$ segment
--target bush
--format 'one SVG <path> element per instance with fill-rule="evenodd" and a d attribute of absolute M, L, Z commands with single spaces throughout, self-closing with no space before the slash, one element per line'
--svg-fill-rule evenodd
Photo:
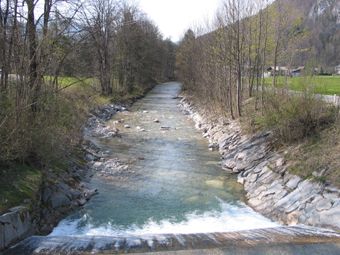
<path fill-rule="evenodd" d="M 17 161 L 25 162 L 33 159 L 44 165 L 48 165 L 55 161 L 64 160 L 70 153 L 74 146 L 78 143 L 81 138 L 81 134 L 80 130 L 84 122 L 85 113 L 79 105 L 79 100 L 74 100 L 71 95 L 64 92 L 54 93 L 54 91 L 46 85 L 44 93 L 39 100 L 39 108 L 34 113 L 25 100 L 21 100 L 19 105 L 15 97 L 11 96 L 7 96 L 6 100 L 1 100 L 0 111 L 1 123 L 0 130 L 0 162 Z"/>
<path fill-rule="evenodd" d="M 267 128 L 273 131 L 275 136 L 279 141 L 286 142 L 292 142 L 303 139 L 309 136 L 316 135 L 323 129 L 335 122 L 338 111 L 337 108 L 330 105 L 310 94 L 306 94 L 300 95 L 294 95 L 292 96 L 286 95 L 268 94 L 266 97 L 263 116 L 257 118 L 257 123 L 262 127 Z"/>

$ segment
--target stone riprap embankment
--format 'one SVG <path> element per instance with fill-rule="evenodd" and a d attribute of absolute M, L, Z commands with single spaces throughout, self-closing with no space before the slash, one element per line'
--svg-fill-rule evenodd
<path fill-rule="evenodd" d="M 21 240 L 35 233 L 46 234 L 50 232 L 58 221 L 64 217 L 67 213 L 84 204 L 97 192 L 97 191 L 89 189 L 85 183 L 81 183 L 79 178 L 84 174 L 81 172 L 86 170 L 83 170 L 74 168 L 68 174 L 57 175 L 51 172 L 46 173 L 46 177 L 41 187 L 41 192 L 37 196 L 36 201 L 31 201 L 22 206 L 9 209 L 6 213 L 0 215 L 0 251 Z"/>
<path fill-rule="evenodd" d="M 213 121 L 209 114 L 205 114 L 183 97 L 180 104 L 181 109 L 194 120 L 198 129 L 202 130 L 203 134 L 210 142 L 209 149 L 218 149 L 222 157 L 222 165 L 225 170 L 233 174 L 237 174 L 238 182 L 244 185 L 249 205 L 259 212 L 266 216 L 283 224 L 293 225 L 298 224 L 304 224 L 314 226 L 331 228 L 338 231 L 340 230 L 340 190 L 332 186 L 304 179 L 289 173 L 288 170 L 289 162 L 286 162 L 284 156 L 272 149 L 270 142 L 271 133 L 267 132 L 254 135 L 249 135 L 243 134 L 239 123 L 236 121 L 221 119 Z"/>
<path fill-rule="evenodd" d="M 32 234 L 32 220 L 31 215 L 29 211 L 26 207 L 21 206 L 17 207 L 11 209 L 6 213 L 0 216 L 0 251 L 15 241 L 20 240 Z"/>
<path fill-rule="evenodd" d="M 86 138 L 83 144 L 83 149 L 87 152 L 85 157 L 88 163 L 86 167 L 80 166 L 75 164 L 72 168 L 65 172 L 57 173 L 47 170 L 45 178 L 35 201 L 30 201 L 24 205 L 9 209 L 6 213 L 0 215 L 0 251 L 21 240 L 33 234 L 48 234 L 59 221 L 71 211 L 85 204 L 98 191 L 90 188 L 86 180 L 91 176 L 91 172 L 87 169 L 93 169 L 100 172 L 106 176 L 115 176 L 120 169 L 127 169 L 125 165 L 121 164 L 118 160 L 104 161 L 102 157 L 104 154 L 93 144 Z M 118 135 L 118 130 L 111 126 L 105 125 L 105 121 L 111 119 L 113 115 L 119 111 L 125 111 L 125 107 L 114 105 L 108 105 L 94 111 L 85 126 L 84 131 L 88 136 L 110 137 Z"/>

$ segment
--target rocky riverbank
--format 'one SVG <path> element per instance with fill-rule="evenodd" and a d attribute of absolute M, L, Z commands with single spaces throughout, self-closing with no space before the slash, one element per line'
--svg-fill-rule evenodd
<path fill-rule="evenodd" d="M 87 153 L 86 156 L 88 163 L 89 168 L 92 169 L 92 173 L 97 175 L 108 180 L 117 180 L 122 181 L 126 177 L 133 173 L 128 164 L 124 162 L 117 158 L 113 158 L 107 155 L 106 151 L 104 151 L 97 147 L 92 141 L 91 137 L 95 137 L 103 139 L 108 139 L 114 137 L 119 137 L 121 136 L 119 128 L 131 128 L 126 123 L 124 126 L 124 120 L 108 121 L 118 112 L 127 112 L 127 109 L 124 107 L 116 105 L 109 105 L 104 108 L 96 112 L 88 121 L 85 131 L 86 146 L 84 148 Z"/>
<path fill-rule="evenodd" d="M 23 205 L 10 209 L 5 213 L 0 216 L 0 251 L 21 240 L 33 234 L 48 234 L 61 219 L 71 211 L 86 203 L 96 191 L 88 189 L 86 182 L 82 182 L 86 179 L 87 171 L 86 167 L 74 165 L 69 172 L 57 173 L 50 171 L 46 171 L 45 175 L 38 194 L 36 194 L 36 199 L 28 201 Z"/>
<path fill-rule="evenodd" d="M 93 112 L 84 128 L 85 138 L 82 146 L 85 153 L 85 161 L 81 158 L 74 161 L 84 161 L 84 163 L 72 163 L 70 170 L 57 172 L 48 170 L 44 172 L 44 176 L 39 193 L 34 201 L 28 201 L 23 205 L 12 208 L 0 216 L 0 251 L 29 236 L 35 234 L 40 234 L 44 235 L 49 233 L 59 221 L 72 211 L 77 209 L 85 204 L 97 191 L 89 188 L 88 182 L 92 174 L 90 170 L 101 171 L 107 175 L 107 168 L 112 168 L 112 164 L 117 168 L 121 167 L 116 159 L 109 162 L 103 162 L 102 158 L 103 154 L 87 137 L 95 136 L 110 137 L 118 135 L 118 131 L 113 127 L 103 124 L 108 120 L 117 112 L 126 110 L 124 107 L 115 105 L 108 105 Z"/>
<path fill-rule="evenodd" d="M 237 174 L 238 182 L 244 185 L 249 205 L 257 211 L 270 218 L 283 224 L 291 225 L 304 224 L 312 226 L 329 228 L 340 231 L 340 190 L 336 187 L 301 178 L 291 174 L 288 171 L 289 162 L 286 162 L 284 156 L 273 149 L 270 142 L 271 133 L 267 132 L 251 135 L 243 134 L 239 122 L 221 118 L 216 121 L 208 114 L 194 105 L 184 97 L 181 101 L 180 106 L 184 113 L 190 116 L 196 124 L 196 128 L 202 130 L 203 136 L 209 139 L 211 150 L 219 150 L 222 157 L 222 165 L 225 170 L 232 174 Z"/>

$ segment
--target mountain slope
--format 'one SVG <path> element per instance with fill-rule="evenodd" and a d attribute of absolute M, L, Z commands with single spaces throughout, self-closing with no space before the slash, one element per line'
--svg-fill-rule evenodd
<path fill-rule="evenodd" d="M 304 57 L 297 57 L 294 61 L 296 65 L 301 65 L 306 64 L 307 61 L 313 60 L 325 70 L 332 72 L 336 65 L 340 64 L 340 0 L 277 0 L 274 4 L 281 4 L 288 5 L 293 9 L 299 13 L 301 13 L 302 21 L 302 26 L 307 35 L 307 38 L 305 42 L 305 47 L 311 49 L 312 54 Z M 287 15 L 292 15 L 294 14 L 287 13 Z M 310 57 L 314 57 L 314 59 Z"/>

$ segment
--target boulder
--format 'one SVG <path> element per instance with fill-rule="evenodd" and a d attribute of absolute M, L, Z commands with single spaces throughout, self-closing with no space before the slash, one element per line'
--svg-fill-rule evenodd
<path fill-rule="evenodd" d="M 316 207 L 315 207 L 317 211 L 321 212 L 322 211 L 328 210 L 332 208 L 332 204 L 330 200 L 324 198 L 320 200 L 316 203 Z M 339 216 L 339 221 L 340 219 L 340 214 Z"/>
<path fill-rule="evenodd" d="M 297 176 L 291 175 L 290 179 L 288 179 L 287 183 L 284 185 L 288 188 L 292 190 L 294 190 L 302 180 L 301 178 Z"/>
<path fill-rule="evenodd" d="M 276 162 L 276 167 L 282 167 L 285 163 L 285 162 L 284 158 L 279 158 Z"/>
<path fill-rule="evenodd" d="M 245 178 L 241 176 L 243 175 L 239 174 L 237 178 L 237 182 L 243 185 L 245 182 Z"/>
<path fill-rule="evenodd" d="M 55 209 L 61 207 L 66 207 L 71 205 L 71 201 L 68 196 L 68 195 L 63 192 L 56 192 L 56 193 L 52 195 L 50 199 L 52 208 Z"/>
<path fill-rule="evenodd" d="M 332 227 L 333 229 L 336 228 L 336 230 L 340 231 L 340 221 L 339 217 L 340 213 L 340 206 L 336 206 L 328 210 L 323 210 L 325 211 L 320 212 L 320 225 L 326 227 Z"/>
<path fill-rule="evenodd" d="M 208 146 L 209 149 L 214 150 L 218 150 L 219 146 L 217 143 L 210 143 Z"/>
<path fill-rule="evenodd" d="M 10 211 L 0 216 L 0 251 L 8 247 L 15 242 L 23 239 L 27 237 L 33 231 L 32 220 L 31 216 L 27 207 L 20 207 L 11 208 Z"/>

